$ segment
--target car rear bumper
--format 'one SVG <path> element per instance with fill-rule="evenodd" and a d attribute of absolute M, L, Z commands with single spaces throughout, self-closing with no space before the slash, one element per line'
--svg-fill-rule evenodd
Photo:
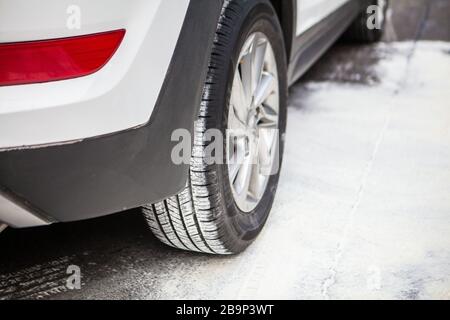
<path fill-rule="evenodd" d="M 181 32 L 166 76 L 150 119 L 147 123 L 127 130 L 80 140 L 43 146 L 36 146 L 29 148 L 14 148 L 0 151 L 0 189 L 5 205 L 16 206 L 33 215 L 44 224 L 59 221 L 70 221 L 86 219 L 105 215 L 157 201 L 177 193 L 185 187 L 188 177 L 189 165 L 175 165 L 171 159 L 172 149 L 176 142 L 171 141 L 172 132 L 177 129 L 185 128 L 192 132 L 195 118 L 199 107 L 211 49 L 218 19 L 222 6 L 222 1 L 196 0 L 190 2 Z M 0 222 L 19 227 L 26 227 L 34 224 L 13 222 L 17 215 L 17 211 L 9 209 L 0 213 Z"/>
<path fill-rule="evenodd" d="M 98 71 L 90 75 L 66 80 L 18 85 L 0 85 L 0 148 L 12 148 L 53 144 L 69 141 L 75 141 L 132 128 L 144 124 L 149 120 L 155 105 L 171 60 L 190 0 L 170 1 L 157 0 L 153 1 L 141 0 L 126 1 L 118 0 L 79 0 L 75 6 L 78 10 L 80 23 L 78 28 L 66 24 L 70 23 L 73 1 L 65 0 L 56 1 L 0 0 L 0 44 L 14 44 L 40 40 L 65 39 L 122 29 L 126 30 L 125 37 L 111 59 Z"/>

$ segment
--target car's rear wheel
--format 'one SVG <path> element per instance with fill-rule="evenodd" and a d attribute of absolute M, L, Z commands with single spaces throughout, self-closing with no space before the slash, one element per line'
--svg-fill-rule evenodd
<path fill-rule="evenodd" d="M 144 215 L 151 229 L 158 239 L 171 246 L 182 249 L 215 254 L 231 254 L 241 252 L 253 242 L 263 227 L 271 209 L 277 187 L 283 151 L 283 145 L 286 122 L 287 83 L 286 78 L 286 54 L 280 25 L 272 5 L 266 0 L 226 1 L 218 24 L 198 118 L 195 124 L 195 133 L 188 185 L 181 193 L 166 200 L 143 207 Z M 208 129 L 218 129 L 223 135 L 223 162 L 211 164 L 205 156 L 210 140 L 207 133 Z"/>
<path fill-rule="evenodd" d="M 361 12 L 345 33 L 343 37 L 346 40 L 353 42 L 368 43 L 372 43 L 380 41 L 382 39 L 386 26 L 387 10 L 389 6 L 389 0 L 370 0 L 367 7 L 365 7 L 363 12 Z"/>

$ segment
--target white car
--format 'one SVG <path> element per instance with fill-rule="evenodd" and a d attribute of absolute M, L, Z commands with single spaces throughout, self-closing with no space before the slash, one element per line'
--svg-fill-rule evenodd
<path fill-rule="evenodd" d="M 0 225 L 21 228 L 93 218 L 140 207 L 152 231 L 161 241 L 176 248 L 214 254 L 231 254 L 243 251 L 259 234 L 270 212 L 277 188 L 286 125 L 287 89 L 346 31 L 346 39 L 373 42 L 381 38 L 387 4 L 385 0 L 118 0 L 0 0 Z M 180 142 L 177 132 L 190 133 L 188 161 L 173 161 Z M 220 148 L 214 151 L 225 161 L 211 162 L 207 152 L 210 145 L 219 141 Z M 225 139 L 210 138 L 211 129 L 223 134 Z"/>

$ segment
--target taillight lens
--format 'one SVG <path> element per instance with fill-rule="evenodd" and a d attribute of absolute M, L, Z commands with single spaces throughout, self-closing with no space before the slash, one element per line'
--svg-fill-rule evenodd
<path fill-rule="evenodd" d="M 126 31 L 122 29 L 113 31 L 67 38 L 11 43 L 0 43 L 0 86 L 37 83 L 67 79 L 89 75 L 99 70 L 110 60 L 122 41 Z"/>

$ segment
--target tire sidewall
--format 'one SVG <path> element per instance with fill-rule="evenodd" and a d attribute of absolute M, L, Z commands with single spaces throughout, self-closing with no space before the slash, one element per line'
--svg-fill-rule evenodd
<path fill-rule="evenodd" d="M 229 180 L 226 156 L 226 142 L 223 149 L 224 164 L 216 165 L 217 176 L 221 197 L 221 212 L 225 213 L 221 218 L 221 222 L 224 229 L 228 248 L 234 253 L 243 251 L 258 235 L 266 222 L 273 203 L 278 183 L 284 148 L 284 138 L 286 127 L 287 83 L 287 76 L 286 55 L 281 28 L 274 10 L 269 1 L 242 1 L 242 9 L 232 22 L 231 32 L 227 36 L 230 45 L 224 55 L 224 66 L 227 73 L 221 77 L 216 77 L 220 88 L 218 89 L 225 94 L 216 101 L 219 105 L 216 114 L 216 123 L 225 138 L 228 120 L 229 103 L 234 76 L 241 49 L 249 35 L 255 32 L 262 32 L 267 36 L 275 54 L 279 81 L 279 116 L 279 167 L 278 172 L 270 177 L 264 194 L 260 202 L 254 210 L 248 213 L 241 211 L 234 200 Z"/>

